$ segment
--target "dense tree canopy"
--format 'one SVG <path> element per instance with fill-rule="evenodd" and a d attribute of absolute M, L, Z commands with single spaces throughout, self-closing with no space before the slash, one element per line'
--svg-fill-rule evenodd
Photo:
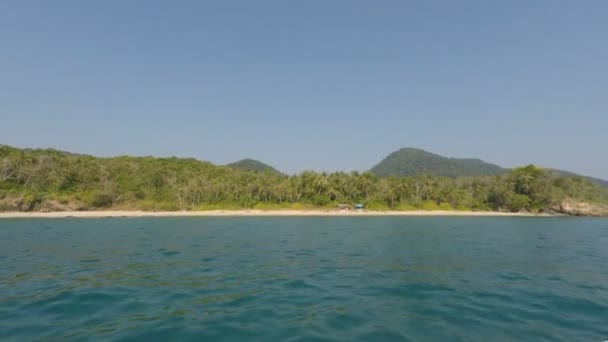
<path fill-rule="evenodd" d="M 521 211 L 545 211 L 559 208 L 559 203 L 566 199 L 596 203 L 608 203 L 608 190 L 580 177 L 561 176 L 534 166 L 518 168 L 501 175 L 460 178 L 449 178 L 426 175 L 380 178 L 370 172 L 360 173 L 319 173 L 308 171 L 293 175 L 245 170 L 203 162 L 194 159 L 139 157 L 96 158 L 91 156 L 71 154 L 54 150 L 24 150 L 0 145 L 0 210 L 38 211 L 43 210 L 92 210 L 96 209 L 191 210 L 253 208 L 293 208 L 320 207 L 335 208 L 338 203 L 364 203 L 368 209 L 389 210 L 434 209 Z"/>

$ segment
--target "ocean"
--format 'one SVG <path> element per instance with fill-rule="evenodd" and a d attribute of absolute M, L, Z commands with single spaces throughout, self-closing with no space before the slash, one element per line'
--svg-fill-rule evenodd
<path fill-rule="evenodd" d="M 0 341 L 453 341 L 608 341 L 608 220 L 587 218 L 499 217 L 190 217 L 186 218 L 0 219 Z"/>

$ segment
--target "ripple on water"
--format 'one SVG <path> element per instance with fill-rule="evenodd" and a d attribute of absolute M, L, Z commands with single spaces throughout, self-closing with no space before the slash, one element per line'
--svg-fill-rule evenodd
<path fill-rule="evenodd" d="M 78 261 L 81 263 L 87 264 L 94 263 L 98 263 L 102 260 L 98 259 L 82 259 Z"/>
<path fill-rule="evenodd" d="M 282 286 L 288 290 L 292 290 L 309 289 L 316 290 L 320 289 L 317 286 L 313 285 L 302 279 L 297 279 L 299 280 L 294 280 L 286 282 Z"/>
<path fill-rule="evenodd" d="M 581 220 L 469 218 L 381 218 L 375 219 L 339 218 L 248 219 L 236 218 L 145 219 L 125 220 L 90 220 L 70 219 L 58 221 L 23 220 L 3 221 L 0 235 L 0 335 L 7 341 L 50 340 L 190 340 L 328 341 L 525 340 L 600 341 L 608 338 L 608 278 L 605 221 Z"/>

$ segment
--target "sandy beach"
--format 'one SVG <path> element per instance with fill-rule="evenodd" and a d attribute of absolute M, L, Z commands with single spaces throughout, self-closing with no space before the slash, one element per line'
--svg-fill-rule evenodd
<path fill-rule="evenodd" d="M 259 210 L 215 210 L 211 211 L 173 211 L 159 212 L 137 211 L 95 211 L 53 212 L 4 212 L 0 213 L 0 218 L 66 218 L 70 217 L 79 218 L 129 217 L 254 217 L 275 216 L 279 217 L 300 216 L 402 216 L 480 216 L 493 217 L 497 216 L 508 217 L 525 217 L 552 216 L 545 214 L 494 212 L 452 211 L 349 211 L 327 210 L 271 210 L 267 211 Z"/>

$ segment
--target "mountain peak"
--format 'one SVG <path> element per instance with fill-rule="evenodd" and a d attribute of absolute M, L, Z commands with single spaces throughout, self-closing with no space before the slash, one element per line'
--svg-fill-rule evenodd
<path fill-rule="evenodd" d="M 254 159 L 246 158 L 227 165 L 230 167 L 245 170 L 260 172 L 267 172 L 279 174 L 282 173 L 273 167 L 269 165 Z"/>
<path fill-rule="evenodd" d="M 424 174 L 454 178 L 459 177 L 491 175 L 495 175 L 503 173 L 506 170 L 494 164 L 487 163 L 479 159 L 471 159 L 449 158 L 417 148 L 409 147 L 405 147 L 391 153 L 378 164 L 369 171 L 379 176 L 412 176 Z"/>

